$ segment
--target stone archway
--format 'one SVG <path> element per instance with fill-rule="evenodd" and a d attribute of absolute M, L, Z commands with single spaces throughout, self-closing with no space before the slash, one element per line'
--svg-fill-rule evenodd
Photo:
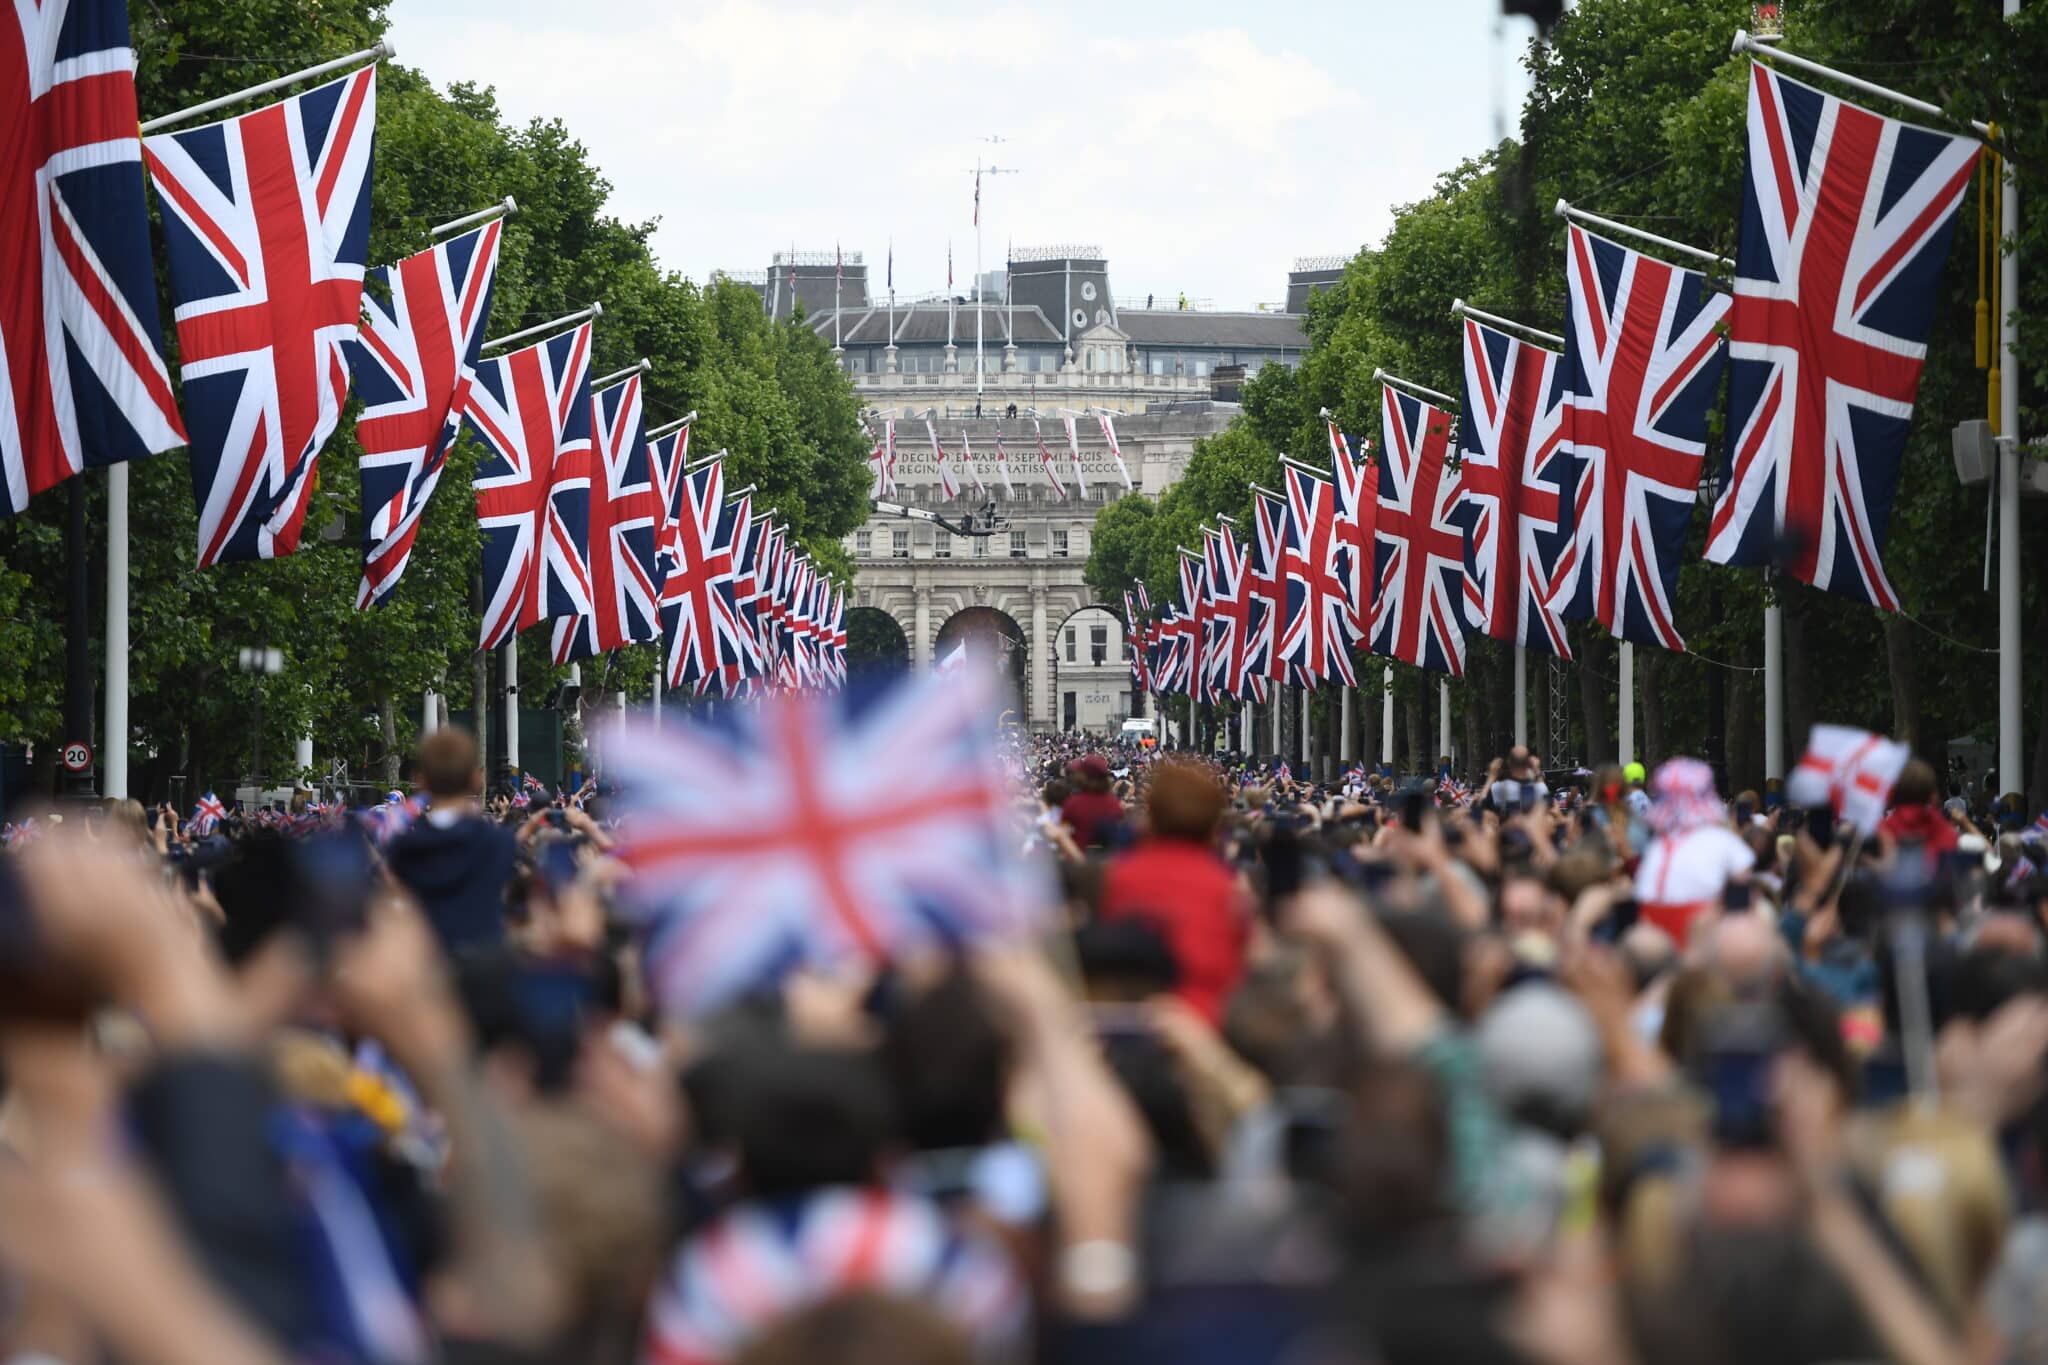
<path fill-rule="evenodd" d="M 940 626 L 935 638 L 932 655 L 935 666 L 944 661 L 957 643 L 964 643 L 969 659 L 992 662 L 1009 684 L 1014 698 L 1020 700 L 1027 695 L 1027 670 L 1032 643 L 1016 620 L 1006 612 L 988 606 L 970 606 L 955 612 Z"/>
<path fill-rule="evenodd" d="M 857 605 L 846 612 L 847 662 L 850 670 L 876 670 L 899 672 L 908 668 L 911 661 L 910 643 L 903 626 L 892 614 L 877 607 Z"/>

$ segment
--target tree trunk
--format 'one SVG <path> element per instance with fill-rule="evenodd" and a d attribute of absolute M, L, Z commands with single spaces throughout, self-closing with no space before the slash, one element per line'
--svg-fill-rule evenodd
<path fill-rule="evenodd" d="M 1425 756 L 1425 724 L 1427 709 L 1425 703 L 1419 697 L 1411 696 L 1403 706 L 1406 734 L 1407 751 L 1404 756 L 1403 771 L 1413 773 L 1425 771 L 1428 765 Z"/>
<path fill-rule="evenodd" d="M 1920 735 L 1920 708 L 1919 677 L 1909 625 L 1895 614 L 1886 613 L 1883 618 L 1884 640 L 1893 701 L 1893 736 L 1918 752 Z M 1946 763 L 1937 763 L 1937 771 L 1942 771 Z"/>
<path fill-rule="evenodd" d="M 1638 658 L 1641 669 L 1641 685 L 1639 689 L 1639 714 L 1641 725 L 1637 757 L 1648 769 L 1668 755 L 1665 710 L 1661 688 L 1666 669 L 1667 651 L 1660 649 L 1648 649 Z"/>
<path fill-rule="evenodd" d="M 1504 754 L 1513 743 L 1514 730 L 1513 703 L 1513 666 L 1515 645 L 1503 645 L 1500 666 L 1488 669 L 1484 690 L 1486 719 L 1480 739 L 1483 749 L 1476 748 L 1466 759 L 1467 768 L 1482 767 L 1491 757 Z M 1541 656 L 1530 656 L 1531 672 L 1540 664 Z"/>
<path fill-rule="evenodd" d="M 388 789 L 397 786 L 400 773 L 400 754 L 394 700 L 389 692 L 381 692 L 378 699 L 380 731 L 384 749 L 382 763 L 384 784 Z"/>

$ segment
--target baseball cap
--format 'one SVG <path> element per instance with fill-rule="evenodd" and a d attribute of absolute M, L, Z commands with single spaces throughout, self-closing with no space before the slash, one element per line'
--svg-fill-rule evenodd
<path fill-rule="evenodd" d="M 1626 781 L 1633 783 L 1641 783 L 1645 781 L 1647 775 L 1645 766 L 1640 761 L 1632 761 L 1624 766 L 1624 777 Z"/>

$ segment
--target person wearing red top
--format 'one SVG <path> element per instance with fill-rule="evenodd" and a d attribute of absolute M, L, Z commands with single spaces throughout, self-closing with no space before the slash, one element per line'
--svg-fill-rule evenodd
<path fill-rule="evenodd" d="M 1939 782 L 1933 766 L 1916 757 L 1906 763 L 1893 789 L 1893 807 L 1879 826 L 1880 833 L 1899 845 L 1919 845 L 1930 864 L 1942 854 L 1955 850 L 1960 837 L 1952 822 L 1938 806 Z"/>
<path fill-rule="evenodd" d="M 1125 816 L 1124 806 L 1110 790 L 1111 771 L 1107 761 L 1101 754 L 1090 754 L 1070 764 L 1069 775 L 1076 788 L 1061 806 L 1061 819 L 1071 828 L 1076 843 L 1084 848 L 1106 844 L 1109 833 L 1123 823 Z"/>
<path fill-rule="evenodd" d="M 1194 762 L 1169 762 L 1155 769 L 1147 800 L 1149 831 L 1146 839 L 1108 864 L 1101 893 L 1101 916 L 1106 920 L 1128 917 L 1150 920 L 1176 958 L 1180 980 L 1174 994 L 1213 1024 L 1220 1024 L 1226 1002 L 1243 972 L 1249 916 L 1236 876 L 1214 849 L 1216 831 L 1227 801 L 1213 771 Z"/>

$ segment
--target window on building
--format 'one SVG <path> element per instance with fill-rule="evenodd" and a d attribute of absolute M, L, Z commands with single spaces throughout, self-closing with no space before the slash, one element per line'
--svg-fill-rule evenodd
<path fill-rule="evenodd" d="M 1063 693 L 1063 729 L 1070 731 L 1078 729 L 1077 704 L 1077 694 L 1071 691 Z"/>
<path fill-rule="evenodd" d="M 979 559 L 988 557 L 989 537 L 982 536 L 973 538 L 973 557 Z"/>
<path fill-rule="evenodd" d="M 941 532 L 935 537 L 934 558 L 953 558 L 953 537 L 949 534 Z"/>
<path fill-rule="evenodd" d="M 1077 632 L 1075 628 L 1070 627 L 1064 632 L 1065 638 L 1065 658 L 1068 663 L 1077 663 Z"/>
<path fill-rule="evenodd" d="M 1051 532 L 1051 556 L 1056 557 L 1067 557 L 1069 552 L 1068 530 L 1061 528 L 1053 528 Z"/>
<path fill-rule="evenodd" d="M 871 532 L 867 530 L 856 531 L 855 540 L 855 555 L 859 558 L 869 557 L 871 553 Z"/>
<path fill-rule="evenodd" d="M 1091 664 L 1098 667 L 1106 664 L 1108 653 L 1108 628 L 1102 625 L 1090 626 L 1090 656 Z"/>
<path fill-rule="evenodd" d="M 891 557 L 897 559 L 906 559 L 910 557 L 910 544 L 909 531 L 905 529 L 896 529 L 891 532 Z"/>
<path fill-rule="evenodd" d="M 1208 376 L 1210 372 L 1210 361 L 1206 359 L 1198 359 L 1193 362 L 1192 373 L 1199 378 Z"/>
<path fill-rule="evenodd" d="M 1009 558 L 1021 558 L 1026 557 L 1027 551 L 1026 535 L 1023 531 L 1014 530 L 1009 533 Z"/>

